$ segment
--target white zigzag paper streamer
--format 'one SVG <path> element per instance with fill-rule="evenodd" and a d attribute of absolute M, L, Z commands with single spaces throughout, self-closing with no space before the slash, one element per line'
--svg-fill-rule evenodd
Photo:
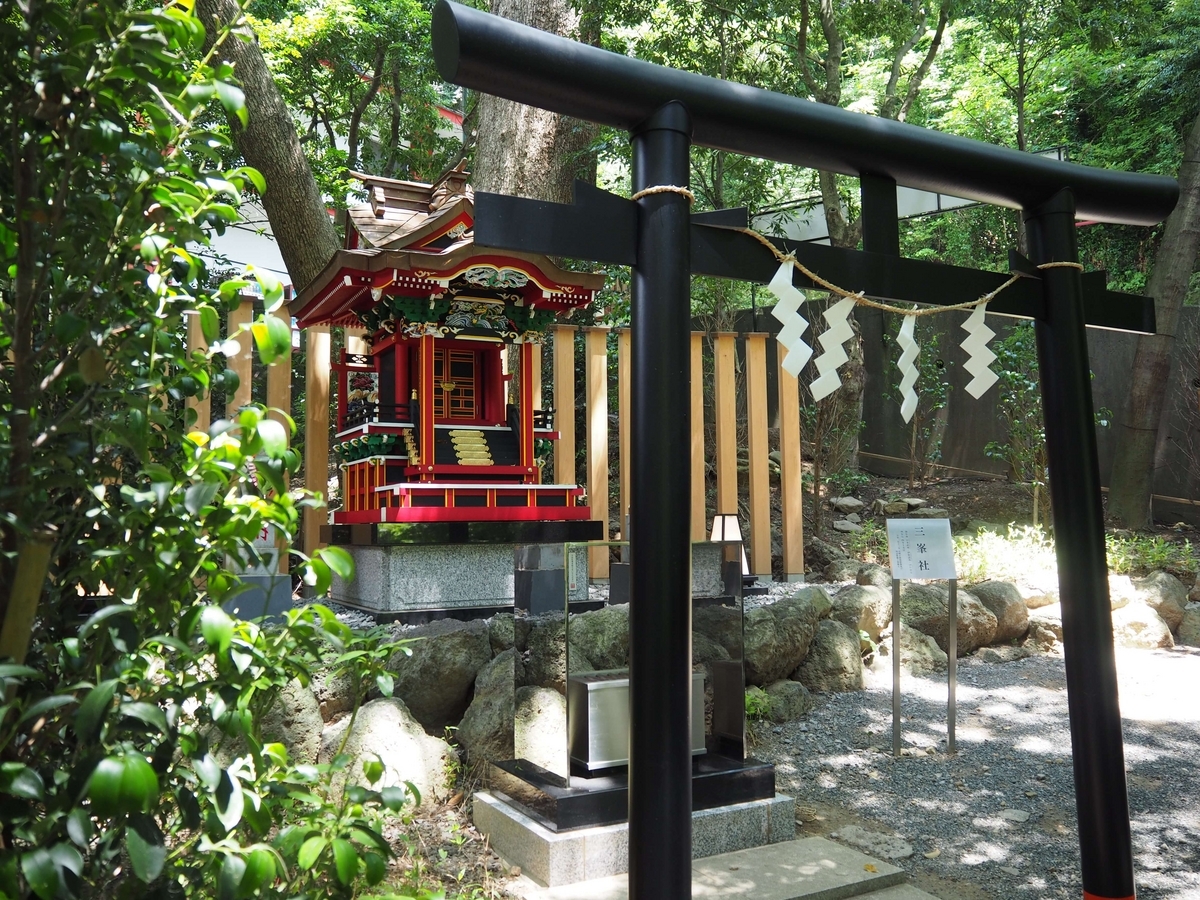
<path fill-rule="evenodd" d="M 796 378 L 812 356 L 814 350 L 802 339 L 810 323 L 797 311 L 806 299 L 804 294 L 792 285 L 793 266 L 790 260 L 782 263 L 766 288 L 779 299 L 771 313 L 784 326 L 776 337 L 780 345 L 788 351 L 781 366 Z"/>
<path fill-rule="evenodd" d="M 965 389 L 973 398 L 978 399 L 998 381 L 998 376 L 988 367 L 998 358 L 987 346 L 996 333 L 985 324 L 984 319 L 987 303 L 976 307 L 962 327 L 970 334 L 960 345 L 970 356 L 963 368 L 974 376 Z"/>
<path fill-rule="evenodd" d="M 824 314 L 828 327 L 818 338 L 824 352 L 815 361 L 819 376 L 809 387 L 814 400 L 819 401 L 837 390 L 842 383 L 836 370 L 849 359 L 843 346 L 844 342 L 855 335 L 847 320 L 856 303 L 853 297 L 845 297 L 826 310 Z"/>
<path fill-rule="evenodd" d="M 920 350 L 914 336 L 916 316 L 906 315 L 897 336 L 897 343 L 903 351 L 896 364 L 902 376 L 899 388 L 902 397 L 901 414 L 905 423 L 910 422 L 918 406 L 918 397 L 914 389 L 918 376 L 916 363 Z"/>

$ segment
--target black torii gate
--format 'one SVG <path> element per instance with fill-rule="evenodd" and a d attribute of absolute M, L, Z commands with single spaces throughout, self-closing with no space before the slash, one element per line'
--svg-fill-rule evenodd
<path fill-rule="evenodd" d="M 996 289 L 1006 276 L 900 258 L 895 187 L 899 184 L 1023 210 L 1033 263 L 1010 253 L 1011 268 L 1029 274 L 996 298 L 989 310 L 1035 320 L 1063 614 L 1064 645 L 1085 900 L 1126 900 L 1134 895 L 1130 833 L 1085 325 L 1154 333 L 1153 300 L 1106 291 L 1104 273 L 1083 274 L 1075 267 L 1036 268 L 1054 262 L 1077 263 L 1075 217 L 1140 226 L 1158 223 L 1172 211 L 1179 194 L 1171 178 L 1090 169 L 623 57 L 442 0 L 433 13 L 433 49 L 439 73 L 451 83 L 631 132 L 634 194 L 656 186 L 686 187 L 692 143 L 861 177 L 865 251 L 776 242 L 809 269 L 851 291 L 893 301 L 948 305 Z M 631 720 L 629 783 L 629 887 L 632 900 L 680 900 L 690 896 L 691 824 L 690 688 L 691 684 L 689 327 L 691 273 L 767 282 L 779 264 L 769 250 L 732 226 L 744 225 L 744 211 L 693 215 L 680 192 L 648 193 L 633 202 L 579 183 L 572 206 L 483 194 L 476 195 L 476 244 L 632 265 Z M 812 286 L 797 270 L 795 283 Z"/>

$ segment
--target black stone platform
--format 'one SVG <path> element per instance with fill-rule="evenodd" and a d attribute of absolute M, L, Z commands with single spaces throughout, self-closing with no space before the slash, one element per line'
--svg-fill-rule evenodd
<path fill-rule="evenodd" d="M 620 767 L 592 777 L 571 776 L 569 786 L 563 786 L 560 777 L 525 760 L 512 760 L 492 764 L 489 774 L 492 788 L 548 829 L 558 832 L 579 828 L 622 823 L 627 820 L 628 780 L 626 767 Z M 693 758 L 692 794 L 694 811 L 775 797 L 775 774 L 773 765 L 753 759 L 735 759 L 711 752 Z"/>
<path fill-rule="evenodd" d="M 569 520 L 565 521 L 532 521 L 510 522 L 476 521 L 459 522 L 375 523 L 351 525 L 321 525 L 320 538 L 323 543 L 339 545 L 380 546 L 414 544 L 505 544 L 567 543 L 605 540 L 603 524 L 592 520 Z"/>

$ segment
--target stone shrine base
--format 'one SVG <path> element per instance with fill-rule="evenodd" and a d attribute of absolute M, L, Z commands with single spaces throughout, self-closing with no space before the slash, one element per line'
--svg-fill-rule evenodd
<path fill-rule="evenodd" d="M 628 871 L 628 823 L 577 829 L 557 833 L 547 828 L 509 802 L 507 797 L 497 792 L 479 791 L 473 797 L 473 818 L 475 826 L 488 837 L 491 848 L 509 864 L 520 866 L 523 873 L 543 885 L 551 887 L 623 874 Z M 693 859 L 795 839 L 794 799 L 777 794 L 772 798 L 693 812 Z"/>
<path fill-rule="evenodd" d="M 488 616 L 500 611 L 512 611 L 514 599 L 514 552 L 519 545 L 590 540 L 602 532 L 598 521 L 514 522 L 395 523 L 347 526 L 324 526 L 322 540 L 342 546 L 355 560 L 355 575 L 348 581 L 335 577 L 330 595 L 335 602 L 376 614 L 379 619 L 401 619 L 413 623 L 446 616 L 462 619 Z"/>

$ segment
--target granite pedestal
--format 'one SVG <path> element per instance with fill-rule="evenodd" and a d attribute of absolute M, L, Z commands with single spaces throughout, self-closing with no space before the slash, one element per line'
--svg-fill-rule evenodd
<path fill-rule="evenodd" d="M 595 539 L 602 531 L 601 523 L 589 521 L 511 522 L 387 523 L 327 527 L 321 531 L 324 541 L 342 546 L 355 560 L 355 577 L 345 580 L 335 577 L 331 594 L 333 601 L 376 614 L 381 619 L 400 619 L 412 622 L 445 616 L 460 618 L 488 616 L 500 611 L 512 611 L 514 600 L 514 554 L 518 546 L 534 544 L 558 544 L 560 555 L 562 543 Z"/>
<path fill-rule="evenodd" d="M 552 887 L 625 873 L 628 869 L 628 824 L 624 823 L 557 832 L 551 830 L 510 802 L 506 796 L 497 792 L 475 792 L 472 818 L 477 828 L 488 837 L 491 848 L 509 863 L 520 866 L 522 872 L 541 884 Z M 692 853 L 694 859 L 795 839 L 794 799 L 778 794 L 771 798 L 695 811 L 692 820 Z"/>

